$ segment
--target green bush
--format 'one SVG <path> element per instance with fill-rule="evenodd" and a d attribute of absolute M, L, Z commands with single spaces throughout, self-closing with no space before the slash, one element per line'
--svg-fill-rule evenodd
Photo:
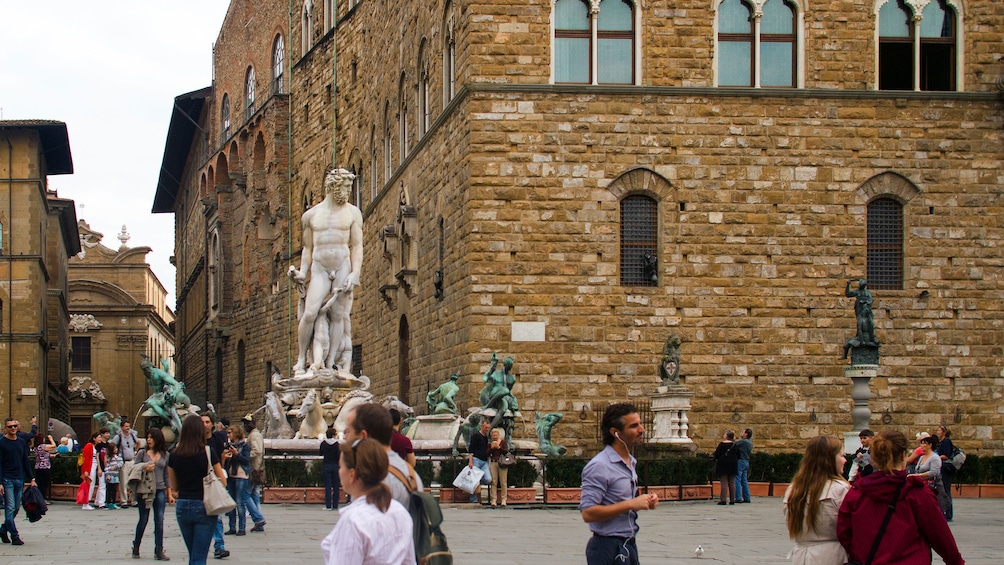
<path fill-rule="evenodd" d="M 508 487 L 517 488 L 525 488 L 532 487 L 538 475 L 536 468 L 528 461 L 520 458 L 515 466 L 509 468 L 507 478 Z"/>
<path fill-rule="evenodd" d="M 420 459 L 422 460 L 417 460 L 414 468 L 416 473 L 421 479 L 423 484 L 427 487 L 431 486 L 434 478 L 434 468 L 433 461 L 429 459 Z"/>
<path fill-rule="evenodd" d="M 314 487 L 322 485 L 321 474 L 321 460 L 281 459 L 267 459 L 265 463 L 266 487 Z"/>
<path fill-rule="evenodd" d="M 80 484 L 80 473 L 76 466 L 77 454 L 70 454 L 55 456 L 51 457 L 51 480 L 52 484 Z"/>
<path fill-rule="evenodd" d="M 454 480 L 460 472 L 462 468 L 468 466 L 468 459 L 464 457 L 462 458 L 455 458 L 445 459 L 440 462 L 440 471 L 438 477 L 438 481 L 441 485 L 448 486 L 452 486 Z"/>
<path fill-rule="evenodd" d="M 581 477 L 582 471 L 588 461 L 584 459 L 574 458 L 549 458 L 544 461 L 544 474 L 546 478 L 548 486 L 554 488 L 574 488 L 581 487 Z"/>

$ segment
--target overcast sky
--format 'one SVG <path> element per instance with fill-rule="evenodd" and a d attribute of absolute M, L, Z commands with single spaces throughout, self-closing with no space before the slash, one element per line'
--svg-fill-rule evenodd
<path fill-rule="evenodd" d="M 212 48 L 224 19 L 230 0 L 174 0 L 166 1 L 108 0 L 100 2 L 0 0 L 0 37 L 5 45 L 0 50 L 0 114 L 4 120 L 41 119 L 62 121 L 67 124 L 74 174 L 49 176 L 49 188 L 57 190 L 61 198 L 75 199 L 77 219 L 87 220 L 91 228 L 104 234 L 103 244 L 115 250 L 121 245 L 116 237 L 124 224 L 131 235 L 128 246 L 150 246 L 153 251 L 146 257 L 160 281 L 168 289 L 168 306 L 175 309 L 175 270 L 168 260 L 173 253 L 174 219 L 173 214 L 151 214 L 174 96 L 212 85 Z"/>

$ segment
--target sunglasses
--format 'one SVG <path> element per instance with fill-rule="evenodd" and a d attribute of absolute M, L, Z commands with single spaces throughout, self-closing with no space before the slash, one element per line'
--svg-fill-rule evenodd
<path fill-rule="evenodd" d="M 19 426 L 19 424 L 10 424 L 12 425 L 7 425 L 6 428 L 11 429 L 18 428 Z"/>

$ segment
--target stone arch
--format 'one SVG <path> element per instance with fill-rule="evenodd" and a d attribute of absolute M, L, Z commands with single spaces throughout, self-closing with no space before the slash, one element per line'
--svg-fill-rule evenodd
<path fill-rule="evenodd" d="M 607 188 L 618 201 L 630 194 L 646 194 L 661 202 L 666 200 L 670 197 L 672 190 L 672 185 L 662 176 L 648 169 L 638 168 L 626 172 L 617 177 Z"/>
<path fill-rule="evenodd" d="M 263 133 L 259 132 L 256 136 L 253 151 L 253 171 L 257 173 L 264 173 L 266 159 L 265 158 L 265 142 Z"/>
<path fill-rule="evenodd" d="M 229 146 L 227 154 L 227 163 L 235 172 L 239 172 L 241 170 L 238 144 L 236 140 L 232 140 Z"/>
<path fill-rule="evenodd" d="M 872 177 L 858 187 L 857 192 L 866 203 L 883 196 L 891 197 L 904 205 L 908 204 L 914 198 L 921 194 L 921 190 L 911 181 L 901 174 L 894 172 L 883 172 Z"/>
<path fill-rule="evenodd" d="M 214 178 L 215 182 L 215 186 L 224 186 L 229 185 L 230 181 L 229 176 L 229 164 L 226 156 L 222 152 L 217 156 L 216 163 L 216 174 Z"/>

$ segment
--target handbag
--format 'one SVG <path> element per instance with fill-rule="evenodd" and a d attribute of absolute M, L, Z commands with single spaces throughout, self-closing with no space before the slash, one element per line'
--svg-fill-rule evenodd
<path fill-rule="evenodd" d="M 249 479 L 251 485 L 256 485 L 261 486 L 265 485 L 265 474 L 264 469 L 252 469 Z"/>
<path fill-rule="evenodd" d="M 508 468 L 514 466 L 517 462 L 516 458 L 511 452 L 507 451 L 500 455 L 498 462 L 498 465 L 503 468 Z"/>
<path fill-rule="evenodd" d="M 229 494 L 224 486 L 213 470 L 211 460 L 210 448 L 206 446 L 207 462 L 207 473 L 203 480 L 203 500 L 206 514 L 215 516 L 224 514 L 233 510 L 236 508 L 236 503 Z"/>
<path fill-rule="evenodd" d="M 876 553 L 889 522 L 893 514 L 900 494 L 906 482 L 906 480 L 898 486 L 890 503 L 889 508 L 879 529 L 867 559 L 864 565 L 870 565 Z M 862 565 L 859 561 L 849 561 L 843 565 Z"/>
<path fill-rule="evenodd" d="M 469 494 L 473 494 L 476 490 L 481 479 L 485 473 L 478 468 L 465 466 L 454 480 L 453 485 L 458 488 Z"/>

